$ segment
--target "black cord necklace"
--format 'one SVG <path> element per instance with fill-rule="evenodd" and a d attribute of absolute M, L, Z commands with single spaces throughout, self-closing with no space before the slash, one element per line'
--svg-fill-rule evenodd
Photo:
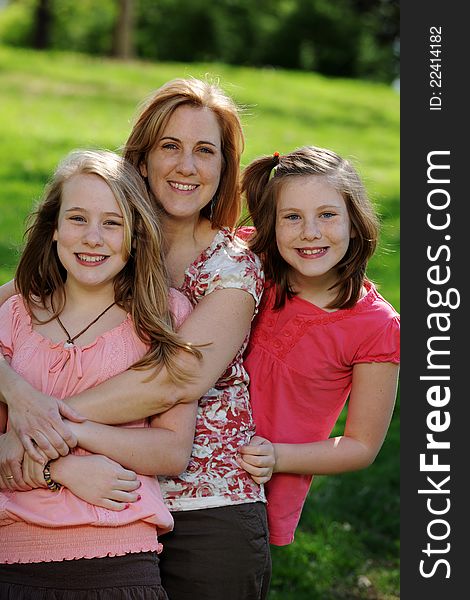
<path fill-rule="evenodd" d="M 74 341 L 84 333 L 95 323 L 111 308 L 115 305 L 115 301 L 106 308 L 90 323 L 83 329 L 79 333 L 72 337 L 67 330 L 58 316 L 56 318 L 59 324 L 65 333 L 67 338 L 64 344 L 64 348 L 70 348 L 74 346 Z"/>

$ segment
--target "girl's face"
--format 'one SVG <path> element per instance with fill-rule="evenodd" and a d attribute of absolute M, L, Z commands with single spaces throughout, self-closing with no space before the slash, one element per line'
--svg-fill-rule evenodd
<path fill-rule="evenodd" d="M 328 285 L 337 278 L 335 268 L 347 251 L 351 237 L 353 237 L 350 219 L 344 198 L 323 176 L 294 176 L 285 181 L 279 192 L 276 217 L 276 239 L 280 254 L 291 267 L 291 271 L 307 278 L 323 278 Z"/>
<path fill-rule="evenodd" d="M 127 261 L 123 259 L 124 223 L 122 212 L 110 188 L 102 178 L 93 174 L 79 174 L 73 176 L 64 183 L 62 190 L 62 198 L 57 227 L 53 238 L 56 242 L 59 259 L 67 272 L 66 286 L 75 285 L 88 288 L 107 287 L 112 288 L 114 278 L 123 268 Z"/>
<path fill-rule="evenodd" d="M 190 219 L 199 215 L 200 210 L 212 200 L 218 188 L 221 175 L 222 164 L 221 137 L 220 128 L 214 112 L 206 108 L 199 108 L 183 105 L 175 110 L 156 145 L 149 154 L 146 163 L 141 166 L 141 172 L 144 177 L 148 177 L 149 184 L 154 196 L 167 214 L 176 219 Z"/>

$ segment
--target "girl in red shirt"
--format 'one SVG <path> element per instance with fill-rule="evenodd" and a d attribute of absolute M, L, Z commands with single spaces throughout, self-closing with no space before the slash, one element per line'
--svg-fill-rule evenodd
<path fill-rule="evenodd" d="M 390 422 L 397 390 L 399 355 L 399 315 L 379 293 L 366 275 L 366 265 L 376 249 L 379 228 L 376 214 L 357 173 L 351 164 L 330 150 L 314 147 L 305 147 L 281 156 L 277 153 L 253 161 L 244 172 L 242 186 L 254 225 L 249 247 L 263 259 L 267 283 L 260 312 L 255 322 L 245 362 L 250 378 L 250 394 L 258 438 L 241 451 L 240 463 L 257 481 L 265 483 L 271 544 L 282 545 L 291 543 L 313 475 L 333 474 L 361 469 L 371 464 L 380 450 Z M 333 438 L 329 436 L 349 396 L 348 413 L 343 435 Z"/>

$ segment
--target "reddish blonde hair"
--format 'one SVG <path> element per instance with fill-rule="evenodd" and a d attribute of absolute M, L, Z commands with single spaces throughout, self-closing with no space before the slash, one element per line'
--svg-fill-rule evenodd
<path fill-rule="evenodd" d="M 207 108 L 214 112 L 220 128 L 223 160 L 221 179 L 216 195 L 217 199 L 211 212 L 210 204 L 201 209 L 201 214 L 210 220 L 214 227 L 235 227 L 241 212 L 241 201 L 239 185 L 240 160 L 244 147 L 244 137 L 239 115 L 240 110 L 232 99 L 216 84 L 206 81 L 191 78 L 189 79 L 176 79 L 168 82 L 154 92 L 143 106 L 124 147 L 124 157 L 137 168 L 146 163 L 148 155 L 158 141 L 171 116 L 178 107 L 185 105 L 201 108 Z"/>

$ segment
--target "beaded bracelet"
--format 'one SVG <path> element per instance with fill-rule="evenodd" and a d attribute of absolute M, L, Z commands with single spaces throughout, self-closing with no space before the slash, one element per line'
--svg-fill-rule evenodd
<path fill-rule="evenodd" d="M 43 476 L 48 488 L 53 491 L 57 491 L 61 489 L 62 485 L 52 480 L 50 470 L 50 465 L 51 461 L 49 461 L 45 466 L 43 470 Z"/>

